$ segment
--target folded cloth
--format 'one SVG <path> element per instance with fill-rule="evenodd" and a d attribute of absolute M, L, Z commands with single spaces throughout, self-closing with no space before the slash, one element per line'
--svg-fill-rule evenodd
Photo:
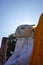
<path fill-rule="evenodd" d="M 43 12 L 39 18 L 39 20 L 38 24 L 34 29 L 34 46 L 32 56 L 30 63 L 30 64 L 27 65 L 43 65 Z"/>

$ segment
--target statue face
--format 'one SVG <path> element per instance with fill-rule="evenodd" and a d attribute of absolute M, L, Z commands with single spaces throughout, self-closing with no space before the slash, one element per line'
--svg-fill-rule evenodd
<path fill-rule="evenodd" d="M 30 25 L 22 25 L 17 28 L 15 33 L 16 37 L 30 37 L 32 33 L 33 27 Z"/>

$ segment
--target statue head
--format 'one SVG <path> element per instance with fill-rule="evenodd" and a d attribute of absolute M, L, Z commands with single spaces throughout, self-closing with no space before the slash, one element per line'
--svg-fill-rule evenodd
<path fill-rule="evenodd" d="M 33 27 L 30 25 L 21 25 L 17 27 L 15 34 L 16 38 L 25 38 L 30 37 L 33 33 Z"/>

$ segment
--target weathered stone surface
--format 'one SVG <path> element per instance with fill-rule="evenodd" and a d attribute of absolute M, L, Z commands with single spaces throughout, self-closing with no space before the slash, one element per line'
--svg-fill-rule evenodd
<path fill-rule="evenodd" d="M 5 65 L 4 64 L 6 60 L 6 56 L 7 50 L 7 37 L 3 37 L 2 39 L 1 46 L 1 65 Z"/>
<path fill-rule="evenodd" d="M 15 35 L 17 39 L 16 46 L 13 54 L 8 60 L 5 64 L 6 65 L 27 65 L 30 61 L 31 56 L 32 54 L 34 42 L 34 37 L 33 39 L 34 36 L 33 27 L 29 25 L 23 25 L 19 26 L 16 30 Z"/>

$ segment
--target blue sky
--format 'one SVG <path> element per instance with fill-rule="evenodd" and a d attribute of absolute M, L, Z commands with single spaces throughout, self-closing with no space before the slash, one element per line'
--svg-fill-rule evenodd
<path fill-rule="evenodd" d="M 43 11 L 43 0 L 0 0 L 0 45 L 1 47 L 1 43 L 2 37 L 7 36 L 10 34 L 14 33 L 17 27 L 18 26 L 22 24 L 35 24 L 35 26 L 38 22 L 40 15 Z"/>

